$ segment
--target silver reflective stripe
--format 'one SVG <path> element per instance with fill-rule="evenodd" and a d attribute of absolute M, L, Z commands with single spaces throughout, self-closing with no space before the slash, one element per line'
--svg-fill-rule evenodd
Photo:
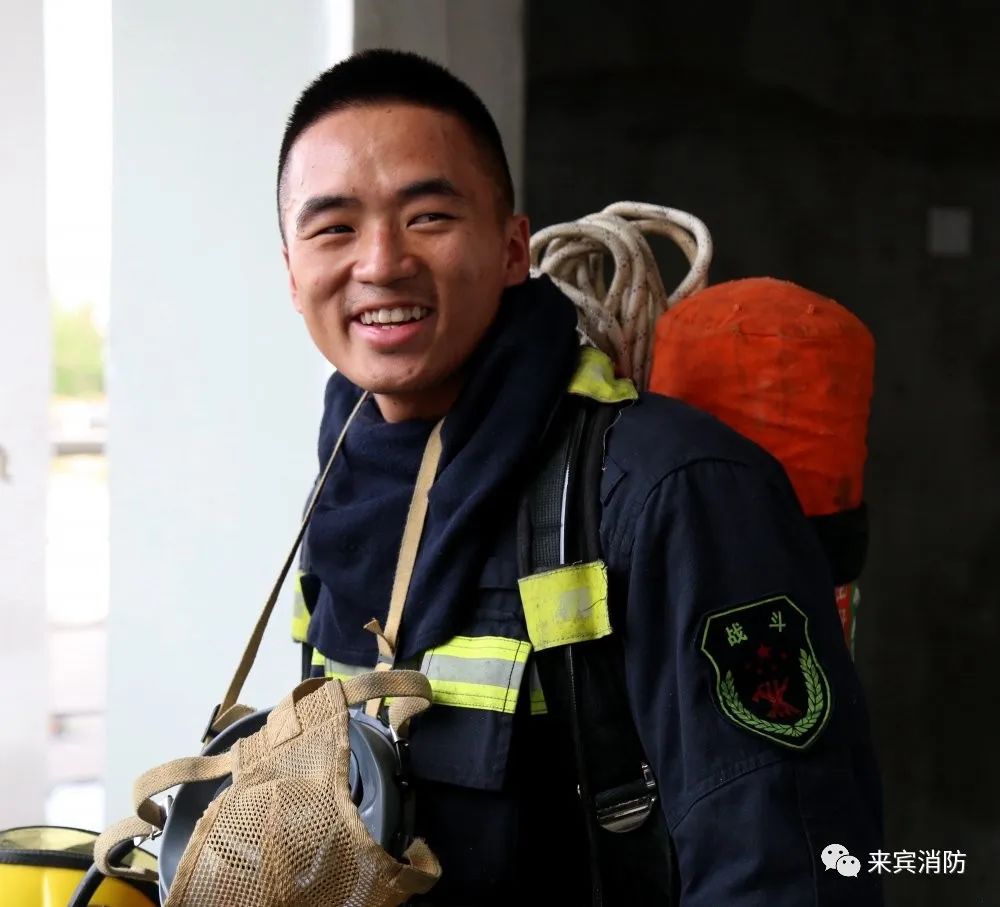
<path fill-rule="evenodd" d="M 476 683 L 506 688 L 519 688 L 524 669 L 524 663 L 514 662 L 488 658 L 472 659 L 434 653 L 432 657 L 426 658 L 422 670 L 430 680 Z"/>
<path fill-rule="evenodd" d="M 353 677 L 373 670 L 373 667 L 350 665 L 338 662 L 331 659 L 324 659 L 324 667 L 326 676 L 341 679 Z"/>
<path fill-rule="evenodd" d="M 372 667 L 353 665 L 339 662 L 325 657 L 319 652 L 314 650 L 312 660 L 312 666 L 323 666 L 325 677 L 332 677 L 343 680 L 371 671 Z"/>

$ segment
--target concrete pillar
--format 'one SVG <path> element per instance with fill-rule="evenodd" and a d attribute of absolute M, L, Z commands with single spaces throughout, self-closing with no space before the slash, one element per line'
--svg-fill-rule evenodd
<path fill-rule="evenodd" d="M 331 46 L 349 47 L 351 4 L 319 1 L 217 0 L 131 0 L 113 5 L 114 159 L 109 367 L 110 423 L 109 444 L 111 553 L 109 647 L 108 819 L 127 812 L 130 784 L 135 774 L 165 759 L 196 752 L 210 708 L 221 696 L 291 542 L 316 468 L 315 444 L 327 369 L 290 304 L 276 223 L 274 183 L 282 126 L 300 89 L 331 61 Z M 298 681 L 299 654 L 289 641 L 289 610 L 277 613 L 243 701 L 270 706 Z"/>
<path fill-rule="evenodd" d="M 524 130 L 524 69 L 523 0 L 491 0 L 487 3 L 464 0 L 422 0 L 418 4 L 405 0 L 362 0 L 355 5 L 355 46 L 358 50 L 376 47 L 388 47 L 417 52 L 446 66 L 471 86 L 481 97 L 496 121 L 505 145 L 519 206 L 523 207 L 522 185 Z"/>
<path fill-rule="evenodd" d="M 48 415 L 49 377 L 49 312 L 45 273 L 45 112 L 42 5 L 35 0 L 8 0 L 0 6 L 0 117 L 4 138 L 0 143 L 0 193 L 7 216 L 0 218 L 0 629 L 0 828 L 43 821 L 47 778 L 45 754 L 47 719 L 44 572 L 46 493 L 49 463 Z"/>

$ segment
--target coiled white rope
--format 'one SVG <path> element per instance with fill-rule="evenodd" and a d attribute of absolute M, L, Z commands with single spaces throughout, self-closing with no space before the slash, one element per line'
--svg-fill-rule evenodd
<path fill-rule="evenodd" d="M 646 203 L 619 202 L 576 221 L 547 227 L 532 236 L 530 245 L 532 274 L 547 273 L 578 308 L 580 337 L 610 355 L 618 371 L 644 390 L 648 385 L 653 334 L 656 321 L 668 307 L 706 286 L 713 250 L 711 237 L 703 222 L 687 212 Z M 675 241 L 689 262 L 689 272 L 673 291 L 668 295 L 645 234 L 663 235 Z M 608 260 L 613 268 L 610 285 L 604 281 Z"/>

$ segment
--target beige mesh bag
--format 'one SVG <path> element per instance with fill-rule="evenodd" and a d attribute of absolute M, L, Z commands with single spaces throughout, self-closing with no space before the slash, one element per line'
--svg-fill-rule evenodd
<path fill-rule="evenodd" d="M 176 759 L 147 772 L 135 782 L 134 795 L 137 816 L 118 823 L 99 837 L 94 858 L 104 873 L 151 880 L 150 871 L 107 864 L 108 851 L 124 839 L 149 836 L 165 824 L 166 812 L 149 797 L 182 783 L 233 776 L 233 784 L 216 797 L 199 820 L 179 864 L 164 907 L 292 907 L 390 907 L 429 890 L 440 876 L 440 865 L 424 842 L 416 839 L 398 863 L 371 837 L 349 793 L 348 707 L 391 695 L 390 722 L 396 732 L 404 732 L 409 717 L 427 707 L 432 696 L 427 678 L 417 672 L 395 670 L 361 675 L 346 681 L 315 679 L 302 683 L 272 710 L 263 729 L 238 741 L 224 754 Z"/>
<path fill-rule="evenodd" d="M 440 863 L 422 840 L 415 839 L 398 862 L 371 836 L 350 795 L 349 707 L 367 704 L 372 716 L 389 696 L 388 721 L 396 737 L 405 735 L 410 718 L 428 708 L 433 697 L 428 679 L 418 672 L 392 669 L 398 628 L 427 508 L 428 495 L 441 455 L 441 422 L 433 429 L 421 463 L 401 545 L 385 629 L 374 619 L 368 626 L 378 636 L 379 669 L 344 681 L 318 678 L 302 682 L 271 711 L 264 726 L 254 734 L 239 738 L 226 752 L 172 760 L 138 777 L 132 793 L 136 814 L 107 829 L 95 843 L 95 863 L 104 874 L 155 882 L 156 872 L 110 863 L 109 854 L 126 840 L 156 836 L 166 826 L 166 810 L 150 798 L 178 785 L 232 777 L 232 784 L 213 799 L 199 819 L 179 861 L 164 907 L 391 907 L 430 890 L 441 875 Z M 310 502 L 297 537 L 255 627 L 229 688 L 212 716 L 206 738 L 217 735 L 253 710 L 237 702 L 284 581 L 349 425 L 369 396 L 365 393 L 347 420 Z"/>

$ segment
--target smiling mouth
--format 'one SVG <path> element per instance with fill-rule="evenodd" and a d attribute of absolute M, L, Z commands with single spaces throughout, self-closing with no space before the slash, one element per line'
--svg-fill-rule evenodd
<path fill-rule="evenodd" d="M 358 318 L 361 324 L 368 326 L 376 326 L 387 329 L 398 325 L 420 321 L 429 316 L 432 310 L 421 306 L 404 306 L 402 307 L 389 307 L 362 312 Z"/>

